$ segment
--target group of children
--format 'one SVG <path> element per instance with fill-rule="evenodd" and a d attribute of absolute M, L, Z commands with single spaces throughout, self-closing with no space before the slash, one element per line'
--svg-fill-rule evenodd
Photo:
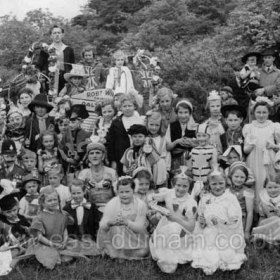
<path fill-rule="evenodd" d="M 45 94 L 30 95 L 30 102 L 26 107 L 29 90 L 22 90 L 19 101 L 30 113 L 24 116 L 23 111 L 10 110 L 7 115 L 8 126 L 22 128 L 24 132 L 22 139 L 17 139 L 15 135 L 3 134 L 1 149 L 0 190 L 0 259 L 8 265 L 0 267 L 0 273 L 5 274 L 20 260 L 34 256 L 46 267 L 52 269 L 55 265 L 75 258 L 108 254 L 111 258 L 142 259 L 151 256 L 158 264 L 161 270 L 168 273 L 174 272 L 178 264 L 190 262 L 192 267 L 202 269 L 207 274 L 213 274 L 217 269 L 228 270 L 238 270 L 246 259 L 245 250 L 246 242 L 260 239 L 276 245 L 280 238 L 278 231 L 280 224 L 280 178 L 279 173 L 280 125 L 269 120 L 270 100 L 266 97 L 257 97 L 252 107 L 254 119 L 251 123 L 243 124 L 247 113 L 235 102 L 227 102 L 233 96 L 223 94 L 232 90 L 228 87 L 221 92 L 211 91 L 206 102 L 210 117 L 199 125 L 193 118 L 193 104 L 187 99 L 177 100 L 172 91 L 164 86 L 158 90 L 154 106 L 142 117 L 139 113 L 139 98 L 126 82 L 127 93 L 115 92 L 114 99 L 102 101 L 96 111 L 100 115 L 92 133 L 84 130 L 80 127 L 88 115 L 85 105 L 72 105 L 70 98 L 57 105 L 64 105 L 53 114 L 53 105 L 49 103 Z M 113 81 L 122 83 L 122 71 L 118 77 L 112 69 Z M 7 117 L 3 113 L 4 123 Z"/>

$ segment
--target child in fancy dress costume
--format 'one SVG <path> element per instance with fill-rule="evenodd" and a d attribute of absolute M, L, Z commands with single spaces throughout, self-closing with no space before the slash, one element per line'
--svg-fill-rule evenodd
<path fill-rule="evenodd" d="M 164 201 L 168 212 L 162 216 L 150 240 L 150 248 L 153 259 L 156 260 L 158 265 L 163 272 L 168 273 L 174 273 L 178 264 L 183 264 L 192 260 L 192 247 L 189 242 L 189 238 L 195 227 L 195 221 L 197 213 L 197 202 L 189 195 L 190 179 L 186 174 L 186 169 L 183 165 L 179 174 L 174 176 L 172 184 L 174 189 L 160 189 L 159 193 L 154 193 L 153 198 L 157 201 Z M 177 246 L 172 245 L 176 238 Z"/>
<path fill-rule="evenodd" d="M 69 188 L 71 195 L 71 200 L 65 205 L 63 209 L 71 215 L 74 220 L 74 224 L 67 227 L 69 236 L 73 238 L 82 240 L 85 239 L 96 240 L 97 233 L 99 226 L 99 222 L 101 218 L 100 213 L 97 209 L 95 205 L 86 200 L 85 196 L 86 192 L 86 187 L 83 181 L 75 179 Z"/>
<path fill-rule="evenodd" d="M 245 244 L 242 221 L 242 213 L 240 205 L 235 195 L 230 192 L 230 190 L 226 189 L 226 179 L 223 173 L 219 170 L 214 170 L 208 175 L 209 180 L 210 192 L 202 197 L 199 204 L 198 211 L 199 217 L 195 233 L 200 237 L 195 239 L 194 249 L 192 253 L 192 267 L 196 268 L 200 268 L 208 275 L 212 275 L 217 269 L 226 270 L 238 270 L 246 259 L 246 256 L 244 252 Z M 219 236 L 223 236 L 222 240 Z"/>
<path fill-rule="evenodd" d="M 132 178 L 128 176 L 120 177 L 117 186 L 117 196 L 115 197 L 106 204 L 98 233 L 97 242 L 102 253 L 107 254 L 112 258 L 133 259 L 142 259 L 147 257 L 149 253 L 149 247 L 148 243 L 149 237 L 147 230 L 147 207 L 145 202 L 135 196 L 134 195 L 135 184 Z M 123 237 L 121 239 L 115 238 L 116 234 Z"/>

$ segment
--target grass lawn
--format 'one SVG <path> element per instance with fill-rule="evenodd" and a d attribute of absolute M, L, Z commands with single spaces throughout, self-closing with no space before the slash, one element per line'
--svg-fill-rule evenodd
<path fill-rule="evenodd" d="M 182 279 L 186 280 L 213 279 L 258 279 L 267 280 L 280 279 L 280 255 L 277 251 L 270 248 L 255 250 L 252 245 L 247 249 L 248 260 L 239 271 L 233 272 L 225 272 L 217 271 L 213 276 L 205 276 L 201 270 L 191 268 L 190 264 L 180 265 L 174 274 L 165 274 L 161 272 L 156 263 L 151 259 L 140 261 L 133 261 L 113 260 L 109 258 L 95 257 L 88 262 L 80 259 L 70 264 L 63 264 L 50 271 L 45 269 L 34 259 L 23 261 L 18 268 L 2 279 L 9 280 L 17 280 L 24 279 L 33 280 L 38 279 L 42 280 L 65 279 L 79 279 L 83 280 L 90 279 L 142 279 L 151 280 L 155 279 L 161 280 L 174 279 L 178 280 Z"/>

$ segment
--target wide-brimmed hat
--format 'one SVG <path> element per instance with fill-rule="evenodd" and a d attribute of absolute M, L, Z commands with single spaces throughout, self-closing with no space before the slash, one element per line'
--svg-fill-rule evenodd
<path fill-rule="evenodd" d="M 254 52 L 250 52 L 244 55 L 241 59 L 241 60 L 245 65 L 249 56 L 250 57 L 254 56 L 258 59 L 256 60 L 259 61 L 261 57 L 261 53 L 253 51 Z"/>
<path fill-rule="evenodd" d="M 277 51 L 273 48 L 268 48 L 264 50 L 261 54 L 261 56 L 264 56 L 262 57 L 267 56 L 272 56 L 276 57 L 277 55 Z"/>
<path fill-rule="evenodd" d="M 232 104 L 223 106 L 222 105 L 221 112 L 223 116 L 224 117 L 225 117 L 227 112 L 232 111 L 236 111 L 240 112 L 244 120 L 246 118 L 247 114 L 246 110 L 242 107 L 238 105 L 234 104 Z"/>
<path fill-rule="evenodd" d="M 64 78 L 68 83 L 72 77 L 78 77 L 83 78 L 89 76 L 85 74 L 84 69 L 82 64 L 81 67 L 76 67 L 78 66 L 73 67 L 71 71 L 69 73 L 65 73 L 64 76 Z"/>
<path fill-rule="evenodd" d="M 85 105 L 83 104 L 75 104 L 70 107 L 70 110 L 66 111 L 66 115 L 69 119 L 73 118 L 77 118 L 86 119 L 89 117 L 89 114 L 87 110 Z"/>
<path fill-rule="evenodd" d="M 50 112 L 53 108 L 53 107 L 48 101 L 47 95 L 43 93 L 39 93 L 41 94 L 36 95 L 32 101 L 28 106 L 28 107 L 30 110 L 30 111 L 34 112 L 34 108 L 35 106 L 39 106 L 47 108 L 47 111 Z"/>

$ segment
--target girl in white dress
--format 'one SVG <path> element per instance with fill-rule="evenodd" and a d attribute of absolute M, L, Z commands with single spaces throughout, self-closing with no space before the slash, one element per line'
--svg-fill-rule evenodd
<path fill-rule="evenodd" d="M 127 59 L 123 51 L 119 50 L 113 54 L 113 59 L 115 63 L 115 67 L 112 67 L 109 69 L 109 73 L 107 77 L 106 85 L 106 89 L 111 89 L 113 90 L 115 94 L 122 93 L 128 94 L 130 90 L 135 90 L 132 75 L 129 68 L 126 66 L 124 66 L 126 59 Z"/>
<path fill-rule="evenodd" d="M 261 191 L 263 190 L 264 183 L 266 178 L 271 178 L 275 173 L 273 162 L 275 157 L 276 151 L 278 151 L 280 147 L 279 145 L 280 141 L 280 123 L 274 123 L 268 119 L 269 115 L 270 103 L 271 102 L 268 98 L 264 97 L 257 97 L 256 102 L 253 108 L 253 112 L 256 119 L 252 121 L 252 123 L 245 125 L 243 129 L 243 134 L 245 139 L 244 148 L 244 152 L 248 155 L 246 161 L 247 165 L 252 171 L 255 177 L 256 181 L 256 205 L 258 205 L 260 200 L 259 196 Z M 256 207 L 255 211 L 258 211 L 258 208 Z"/>
<path fill-rule="evenodd" d="M 228 270 L 238 270 L 246 259 L 244 252 L 245 244 L 242 221 L 242 213 L 240 205 L 235 195 L 231 193 L 229 189 L 226 189 L 226 179 L 223 173 L 216 169 L 209 174 L 210 193 L 204 195 L 201 199 L 198 209 L 198 223 L 195 232 L 193 248 L 193 258 L 192 267 L 204 269 L 203 270 L 205 274 L 210 275 L 214 273 L 217 269 Z"/>
<path fill-rule="evenodd" d="M 192 254 L 192 250 L 190 238 L 195 226 L 195 220 L 197 212 L 197 203 L 188 193 L 190 185 L 190 178 L 185 174 L 185 170 L 182 168 L 181 173 L 175 176 L 173 180 L 173 184 L 174 188 L 172 189 L 161 188 L 159 193 L 153 195 L 156 201 L 164 201 L 168 211 L 161 218 L 150 240 L 150 249 L 153 259 L 156 260 L 158 265 L 163 272 L 168 273 L 172 273 L 176 270 L 178 263 L 183 264 L 191 260 Z"/>

